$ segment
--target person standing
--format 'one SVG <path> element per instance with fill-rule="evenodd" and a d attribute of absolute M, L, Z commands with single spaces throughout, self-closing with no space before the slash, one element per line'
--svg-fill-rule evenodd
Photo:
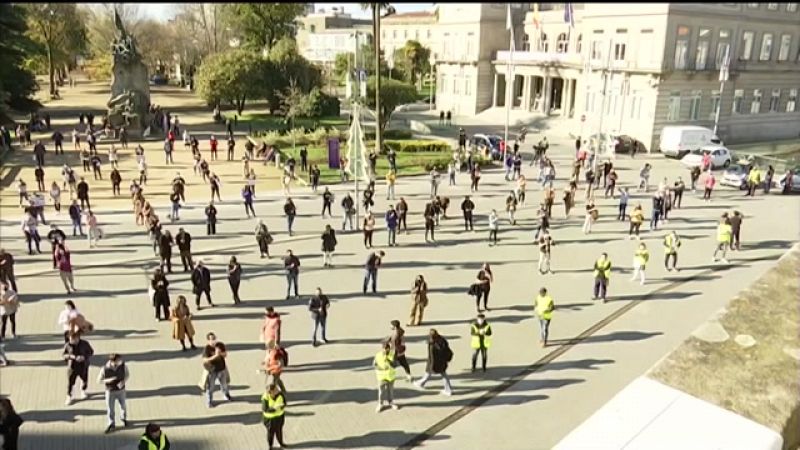
<path fill-rule="evenodd" d="M 423 275 L 419 274 L 416 278 L 411 292 L 412 296 L 412 306 L 409 323 L 406 326 L 420 326 L 423 319 L 424 311 L 428 304 L 428 287 Z"/>
<path fill-rule="evenodd" d="M 54 208 L 57 215 L 60 215 L 61 205 L 61 189 L 56 181 L 53 181 L 50 189 L 49 194 L 53 202 Z"/>
<path fill-rule="evenodd" d="M 630 281 L 634 281 L 639 274 L 640 278 L 640 284 L 643 285 L 645 284 L 646 275 L 645 272 L 647 263 L 649 260 L 649 251 L 648 251 L 645 243 L 641 242 L 635 252 L 633 262 L 633 275 Z"/>
<path fill-rule="evenodd" d="M 63 156 L 64 152 L 63 146 L 64 136 L 60 131 L 56 130 L 52 135 L 52 138 L 54 145 L 55 154 L 58 155 L 59 151 Z"/>
<path fill-rule="evenodd" d="M 209 176 L 209 183 L 211 191 L 211 201 L 213 201 L 215 193 L 218 201 L 221 202 L 220 190 L 221 182 L 220 178 L 214 173 L 212 171 Z"/>
<path fill-rule="evenodd" d="M 207 343 L 204 348 L 203 357 L 203 366 L 208 372 L 208 377 L 205 386 L 206 407 L 210 408 L 214 406 L 213 397 L 217 382 L 218 382 L 225 398 L 228 402 L 232 401 L 228 386 L 228 379 L 229 377 L 226 363 L 227 351 L 224 343 L 216 340 L 216 335 L 213 333 L 207 333 Z"/>
<path fill-rule="evenodd" d="M 4 249 L 0 248 L 0 281 L 6 281 L 11 287 L 15 292 L 18 292 L 14 272 L 14 258 L 11 254 L 6 252 Z"/>
<path fill-rule="evenodd" d="M 242 196 L 244 203 L 246 213 L 248 218 L 250 218 L 251 212 L 253 217 L 257 217 L 253 207 L 253 197 L 254 195 L 250 187 L 246 185 L 242 189 Z"/>
<path fill-rule="evenodd" d="M 242 269 L 235 256 L 231 256 L 229 263 L 227 267 L 227 274 L 229 285 L 230 286 L 234 302 L 234 305 L 238 305 L 241 301 L 239 295 L 239 290 L 241 279 Z"/>
<path fill-rule="evenodd" d="M 146 427 L 144 432 L 140 437 L 139 444 L 137 450 L 170 450 L 171 446 L 170 442 L 165 434 L 163 433 L 158 425 L 154 423 L 149 423 Z"/>
<path fill-rule="evenodd" d="M 471 192 L 477 192 L 479 183 L 481 176 L 481 171 L 479 165 L 475 164 L 471 172 Z"/>
<path fill-rule="evenodd" d="M 402 196 L 396 206 L 396 210 L 398 214 L 398 231 L 402 227 L 405 234 L 408 234 L 407 222 L 407 218 L 409 207 L 406 201 Z"/>
<path fill-rule="evenodd" d="M 476 369 L 477 358 L 479 353 L 480 353 L 482 361 L 482 368 L 483 372 L 486 372 L 487 364 L 487 352 L 491 345 L 492 328 L 486 320 L 484 314 L 478 314 L 476 320 L 470 325 L 471 347 L 473 349 L 471 370 L 473 373 Z"/>
<path fill-rule="evenodd" d="M 102 180 L 101 166 L 102 164 L 100 156 L 98 154 L 94 154 L 91 158 L 90 161 L 93 172 L 94 180 Z"/>
<path fill-rule="evenodd" d="M 716 179 L 712 171 L 710 169 L 707 173 L 706 179 L 704 185 L 705 189 L 703 198 L 705 202 L 710 202 L 713 190 L 716 183 Z"/>
<path fill-rule="evenodd" d="M 386 200 L 390 200 L 394 201 L 395 197 L 396 174 L 394 170 L 390 170 L 386 175 L 387 191 L 387 195 Z"/>
<path fill-rule="evenodd" d="M 217 160 L 218 156 L 218 141 L 213 134 L 212 136 L 211 134 L 209 142 L 210 148 L 210 156 L 211 160 Z"/>
<path fill-rule="evenodd" d="M 193 339 L 195 332 L 191 318 L 192 314 L 187 304 L 186 296 L 178 295 L 176 306 L 170 310 L 170 319 L 172 322 L 172 338 L 179 341 L 182 347 L 182 351 L 188 351 L 184 342 L 187 338 L 192 349 L 196 349 Z"/>
<path fill-rule="evenodd" d="M 496 246 L 498 241 L 499 219 L 495 210 L 493 208 L 488 217 L 489 227 L 489 236 L 490 246 Z"/>
<path fill-rule="evenodd" d="M 235 157 L 234 153 L 235 147 L 235 141 L 232 135 L 230 135 L 227 141 L 227 160 L 230 161 L 234 161 L 234 157 Z"/>
<path fill-rule="evenodd" d="M 396 378 L 395 363 L 395 355 L 390 341 L 387 340 L 382 343 L 382 348 L 375 356 L 373 362 L 378 383 L 378 403 L 376 407 L 376 412 L 379 413 L 383 410 L 383 403 L 387 402 L 391 409 L 398 410 L 399 406 L 394 403 L 394 382 Z"/>
<path fill-rule="evenodd" d="M 122 178 L 118 168 L 114 167 L 110 174 L 110 179 L 112 183 L 112 194 L 115 196 L 121 195 L 121 189 L 120 189 Z"/>
<path fill-rule="evenodd" d="M 757 166 L 753 166 L 750 172 L 747 176 L 748 191 L 747 195 L 753 197 L 755 196 L 756 189 L 757 189 L 761 182 L 761 172 Z"/>
<path fill-rule="evenodd" d="M 678 256 L 678 249 L 681 245 L 681 242 L 676 231 L 673 231 L 665 235 L 663 240 L 663 244 L 665 256 L 664 261 L 664 266 L 667 271 L 675 270 L 676 272 L 680 270 L 676 267 Z M 670 268 L 669 260 L 672 259 L 672 265 Z"/>
<path fill-rule="evenodd" d="M 329 342 L 326 336 L 326 329 L 328 310 L 330 306 L 330 301 L 327 295 L 323 294 L 321 288 L 317 287 L 314 295 L 310 298 L 308 306 L 313 323 L 312 336 L 312 346 L 316 347 L 318 345 L 317 336 L 317 330 L 321 328 L 321 338 L 323 342 L 327 344 Z"/>
<path fill-rule="evenodd" d="M 308 171 L 308 151 L 307 149 L 304 145 L 300 150 L 299 154 L 300 156 L 301 169 L 304 173 Z"/>
<path fill-rule="evenodd" d="M 16 316 L 19 306 L 19 295 L 12 289 L 6 281 L 0 281 L 0 344 L 6 337 L 6 330 L 7 324 L 10 320 L 11 326 L 11 333 L 12 339 L 17 339 L 16 326 Z"/>
<path fill-rule="evenodd" d="M 268 343 L 273 342 L 280 344 L 281 340 L 281 332 L 282 322 L 279 314 L 271 306 L 265 308 L 264 319 L 260 333 L 261 339 L 265 344 L 268 349 L 269 347 Z"/>
<path fill-rule="evenodd" d="M 81 338 L 79 333 L 71 333 L 68 338 L 68 342 L 64 345 L 62 354 L 63 358 L 67 363 L 68 373 L 67 395 L 65 405 L 70 406 L 73 401 L 72 390 L 76 380 L 80 378 L 82 382 L 79 399 L 83 400 L 88 397 L 86 391 L 88 387 L 88 372 L 90 365 L 90 360 L 94 353 L 93 349 L 89 343 Z"/>
<path fill-rule="evenodd" d="M 453 354 L 446 339 L 438 333 L 437 329 L 431 329 L 429 333 L 428 342 L 428 353 L 425 374 L 422 378 L 413 384 L 422 390 L 433 373 L 440 374 L 444 382 L 444 388 L 442 394 L 448 396 L 452 395 L 452 388 L 450 380 L 446 372 L 449 362 L 452 360 Z"/>
<path fill-rule="evenodd" d="M 121 356 L 116 353 L 111 353 L 107 362 L 101 369 L 98 374 L 97 383 L 105 385 L 105 396 L 108 425 L 105 432 L 107 434 L 115 430 L 116 426 L 115 421 L 115 403 L 119 403 L 121 414 L 121 419 L 124 427 L 128 427 L 126 399 L 126 384 L 129 378 L 129 372 L 127 367 Z"/>
<path fill-rule="evenodd" d="M 205 209 L 206 222 L 207 228 L 207 235 L 211 236 L 216 234 L 217 211 L 212 200 L 209 204 Z"/>
<path fill-rule="evenodd" d="M 772 186 L 775 170 L 773 166 L 769 165 L 765 175 L 764 181 L 763 192 L 765 194 L 769 194 L 770 190 Z"/>
<path fill-rule="evenodd" d="M 261 258 L 265 257 L 270 258 L 269 251 L 269 245 L 272 243 L 273 239 L 271 235 L 268 230 L 268 227 L 264 224 L 263 220 L 259 219 L 258 223 L 255 230 L 255 237 L 258 244 Z"/>
<path fill-rule="evenodd" d="M 21 228 L 24 234 L 28 249 L 29 255 L 34 255 L 32 244 L 35 244 L 37 253 L 41 254 L 40 245 L 40 236 L 38 232 L 38 221 L 29 209 L 25 214 L 21 224 Z"/>
<path fill-rule="evenodd" d="M 152 303 L 155 310 L 155 317 L 157 322 L 164 320 L 169 320 L 169 311 L 170 303 L 168 287 L 169 287 L 169 282 L 163 272 L 163 268 L 156 268 L 153 277 L 151 281 Z M 161 314 L 163 311 L 163 320 Z"/>
<path fill-rule="evenodd" d="M 461 209 L 463 214 L 464 220 L 465 231 L 474 231 L 473 222 L 473 213 L 475 206 L 470 197 L 471 196 L 466 196 L 461 205 Z"/>
<path fill-rule="evenodd" d="M 160 260 L 160 267 L 163 272 L 166 266 L 167 273 L 172 273 L 171 266 L 172 247 L 174 243 L 173 239 L 169 230 L 165 230 L 158 239 L 158 244 Z"/>
<path fill-rule="evenodd" d="M 331 211 L 331 207 L 333 202 L 334 196 L 330 191 L 328 187 L 326 187 L 322 195 L 323 204 L 322 209 L 321 216 L 324 220 L 325 216 L 325 211 L 327 210 L 330 217 L 332 218 L 333 216 Z"/>
<path fill-rule="evenodd" d="M 589 198 L 585 207 L 585 217 L 583 227 L 583 234 L 591 234 L 592 226 L 596 221 L 598 217 L 598 210 L 595 204 L 593 197 Z"/>
<path fill-rule="evenodd" d="M 178 232 L 175 237 L 175 242 L 179 250 L 181 261 L 185 272 L 189 272 L 193 266 L 191 248 L 191 242 L 192 238 L 191 235 L 182 228 L 179 228 Z"/>
<path fill-rule="evenodd" d="M 286 217 L 289 236 L 293 236 L 293 232 L 292 227 L 297 213 L 296 211 L 296 207 L 293 201 L 290 197 L 287 197 L 286 201 L 283 207 Z"/>
<path fill-rule="evenodd" d="M 731 238 L 730 249 L 733 250 L 740 251 L 740 235 L 741 227 L 743 219 L 742 214 L 738 211 L 734 211 L 733 216 L 729 218 L 729 220 L 731 227 Z"/>
<path fill-rule="evenodd" d="M 550 235 L 548 230 L 545 230 L 539 237 L 537 241 L 539 248 L 538 270 L 540 274 L 544 275 L 546 273 L 553 274 L 551 267 L 551 249 L 554 244 L 552 237 Z"/>
<path fill-rule="evenodd" d="M 34 172 L 35 177 L 37 184 L 37 189 L 40 193 L 45 191 L 44 177 L 45 175 L 44 170 L 41 166 L 37 166 Z"/>
<path fill-rule="evenodd" d="M 430 241 L 431 242 L 435 242 L 435 221 L 436 213 L 435 208 L 433 202 L 429 202 L 425 205 L 424 214 L 423 212 L 425 223 L 425 239 L 426 243 Z M 429 234 L 430 236 L 430 240 L 429 239 Z"/>
<path fill-rule="evenodd" d="M 3 450 L 18 450 L 19 430 L 24 421 L 15 411 L 10 399 L 6 398 L 0 398 L 0 440 Z"/>
<path fill-rule="evenodd" d="M 87 182 L 86 182 L 84 177 L 80 177 L 80 181 L 77 185 L 77 197 L 81 204 L 81 209 L 86 208 L 91 209 L 89 198 L 89 187 Z"/>
<path fill-rule="evenodd" d="M 272 450 L 275 438 L 282 449 L 287 447 L 283 439 L 283 429 L 285 421 L 285 409 L 286 403 L 283 391 L 279 390 L 277 385 L 273 383 L 268 386 L 266 391 L 261 398 L 263 423 L 266 429 L 267 437 L 268 450 Z"/>
<path fill-rule="evenodd" d="M 397 246 L 396 241 L 396 235 L 398 224 L 398 216 L 396 211 L 393 205 L 390 205 L 388 210 L 385 215 L 385 219 L 388 235 L 388 247 Z"/>
<path fill-rule="evenodd" d="M 60 243 L 55 252 L 58 270 L 59 270 L 59 275 L 66 290 L 68 295 L 76 291 L 74 284 L 74 278 L 70 258 L 71 260 L 71 252 L 66 247 L 64 243 Z"/>
<path fill-rule="evenodd" d="M 367 212 L 364 218 L 362 226 L 364 235 L 364 246 L 368 249 L 372 248 L 373 244 L 372 240 L 374 231 L 375 223 L 376 222 L 374 216 L 371 211 L 367 211 Z"/>
<path fill-rule="evenodd" d="M 730 220 L 728 218 L 723 216 L 720 220 L 717 229 L 717 246 L 712 257 L 712 262 L 717 262 L 720 260 L 717 256 L 720 251 L 722 255 L 721 261 L 727 264 L 729 262 L 726 258 L 727 249 L 732 245 L 732 236 L 733 232 Z"/>
<path fill-rule="evenodd" d="M 511 191 L 509 195 L 506 199 L 506 209 L 508 216 L 509 223 L 512 225 L 516 225 L 515 214 L 517 207 L 518 202 L 517 201 L 514 191 Z"/>
<path fill-rule="evenodd" d="M 477 288 L 476 295 L 476 309 L 478 313 L 482 312 L 480 305 L 481 298 L 483 299 L 484 311 L 491 311 L 488 307 L 488 300 L 491 290 L 491 286 L 494 282 L 493 275 L 490 265 L 488 263 L 484 263 L 478 273 L 476 279 Z"/>
<path fill-rule="evenodd" d="M 657 191 L 654 195 L 652 199 L 652 205 L 651 220 L 649 226 L 650 231 L 658 229 L 658 223 L 661 218 L 662 211 L 664 210 L 664 198 L 661 193 L 662 192 Z"/>
<path fill-rule="evenodd" d="M 36 144 L 34 145 L 33 152 L 35 161 L 37 165 L 41 167 L 45 165 L 45 158 L 44 158 L 46 151 L 44 144 L 42 144 L 41 140 L 37 140 Z"/>
<path fill-rule="evenodd" d="M 355 215 L 355 204 L 353 199 L 348 191 L 342 200 L 341 205 L 343 210 L 343 214 L 342 231 L 345 231 L 347 223 L 349 222 L 351 231 L 354 230 L 354 224 L 353 219 Z"/>
<path fill-rule="evenodd" d="M 673 206 L 677 209 L 681 208 L 682 197 L 686 187 L 681 177 L 678 177 L 676 181 L 672 190 L 674 192 L 673 203 L 672 201 Z"/>
<path fill-rule="evenodd" d="M 549 327 L 552 317 L 552 313 L 555 307 L 553 299 L 548 293 L 547 288 L 541 287 L 534 306 L 538 317 L 540 328 L 540 338 L 539 342 L 542 348 L 546 347 L 549 334 Z"/>
<path fill-rule="evenodd" d="M 290 248 L 283 260 L 287 283 L 287 291 L 286 300 L 290 300 L 290 293 L 293 286 L 294 290 L 294 294 L 295 298 L 299 298 L 298 289 L 298 284 L 300 261 L 298 257 L 294 255 Z"/>
<path fill-rule="evenodd" d="M 266 348 L 267 349 L 265 359 L 263 362 L 267 375 L 267 384 L 275 384 L 280 387 L 281 392 L 286 393 L 286 389 L 281 377 L 282 372 L 284 367 L 288 365 L 288 353 L 275 340 L 267 341 Z"/>
<path fill-rule="evenodd" d="M 362 292 L 366 294 L 369 282 L 371 279 L 371 288 L 373 294 L 377 294 L 377 282 L 378 270 L 382 263 L 382 259 L 385 255 L 385 252 L 381 250 L 377 254 L 374 252 L 370 253 L 365 264 L 365 273 Z"/>
<path fill-rule="evenodd" d="M 608 254 L 604 252 L 594 264 L 593 270 L 594 280 L 594 292 L 592 300 L 602 299 L 604 304 L 607 300 L 607 288 L 610 278 L 612 263 L 608 258 Z"/>
<path fill-rule="evenodd" d="M 633 233 L 635 232 L 636 239 L 639 239 L 640 228 L 643 222 L 644 216 L 642 208 L 640 204 L 637 204 L 630 215 L 629 239 L 633 239 L 634 237 Z"/>
<path fill-rule="evenodd" d="M 211 277 L 209 269 L 203 265 L 202 261 L 198 260 L 191 275 L 191 280 L 193 287 L 193 292 L 195 295 L 195 301 L 197 309 L 201 311 L 200 302 L 201 296 L 205 294 L 207 302 L 211 307 L 215 306 L 212 301 L 210 294 L 211 286 Z"/>
<path fill-rule="evenodd" d="M 332 256 L 336 246 L 338 242 L 335 235 L 335 231 L 333 229 L 330 224 L 327 224 L 323 233 L 321 237 L 322 242 L 323 262 L 323 267 L 332 267 Z"/>

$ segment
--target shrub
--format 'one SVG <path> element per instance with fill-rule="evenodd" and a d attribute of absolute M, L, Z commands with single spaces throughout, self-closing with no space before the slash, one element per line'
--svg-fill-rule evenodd
<path fill-rule="evenodd" d="M 452 157 L 442 157 L 440 158 L 425 160 L 424 167 L 426 171 L 430 171 L 436 168 L 436 170 L 441 172 L 446 170 L 449 164 L 452 160 Z"/>
<path fill-rule="evenodd" d="M 340 102 L 337 97 L 326 94 L 317 88 L 316 87 L 308 94 L 308 98 L 310 110 L 309 112 L 311 117 L 334 116 L 340 116 Z"/>
<path fill-rule="evenodd" d="M 451 152 L 452 149 L 449 143 L 443 141 L 423 140 L 387 140 L 383 144 L 399 153 L 406 152 L 410 153 L 423 152 Z"/>
<path fill-rule="evenodd" d="M 383 140 L 407 140 L 413 138 L 413 133 L 409 130 L 404 130 L 393 129 L 384 131 L 383 136 Z M 364 131 L 365 140 L 375 140 L 375 132 L 374 127 L 370 127 L 369 129 Z"/>

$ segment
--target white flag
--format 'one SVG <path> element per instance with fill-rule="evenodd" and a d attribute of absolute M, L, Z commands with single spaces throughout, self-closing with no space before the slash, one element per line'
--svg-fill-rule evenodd
<path fill-rule="evenodd" d="M 729 55 L 730 48 L 729 44 L 726 48 L 722 63 L 720 68 L 719 81 L 728 81 L 729 77 L 729 73 L 730 53 Z"/>
<path fill-rule="evenodd" d="M 511 11 L 510 4 L 507 4 L 507 18 L 506 29 L 510 32 L 513 28 L 511 16 Z"/>

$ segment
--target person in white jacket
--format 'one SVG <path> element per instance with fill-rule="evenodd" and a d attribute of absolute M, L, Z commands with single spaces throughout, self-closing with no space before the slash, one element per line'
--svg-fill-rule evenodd
<path fill-rule="evenodd" d="M 499 219 L 497 215 L 496 210 L 493 209 L 489 215 L 488 219 L 489 221 L 489 233 L 490 245 L 497 245 L 497 236 L 499 228 Z"/>

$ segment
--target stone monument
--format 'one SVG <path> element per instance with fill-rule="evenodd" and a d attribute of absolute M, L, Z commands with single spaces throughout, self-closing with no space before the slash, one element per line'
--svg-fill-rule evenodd
<path fill-rule="evenodd" d="M 111 92 L 111 97 L 107 104 L 109 121 L 113 127 L 125 126 L 144 130 L 149 124 L 150 95 L 148 70 L 136 48 L 134 38 L 126 32 L 116 8 L 114 12 L 115 18 L 116 36 L 112 46 L 113 62 Z"/>

